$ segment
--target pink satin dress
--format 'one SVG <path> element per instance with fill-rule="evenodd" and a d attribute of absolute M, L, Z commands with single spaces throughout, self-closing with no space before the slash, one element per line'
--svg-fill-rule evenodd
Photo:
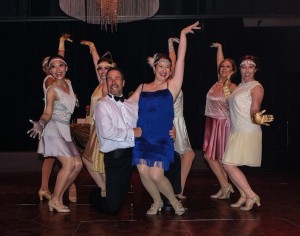
<path fill-rule="evenodd" d="M 210 89 L 207 94 L 206 101 L 205 114 L 206 118 L 204 134 L 203 147 L 203 151 L 205 156 L 213 160 L 222 160 L 223 155 L 230 132 L 229 106 L 227 100 L 225 99 L 223 87 L 222 83 L 216 82 Z"/>

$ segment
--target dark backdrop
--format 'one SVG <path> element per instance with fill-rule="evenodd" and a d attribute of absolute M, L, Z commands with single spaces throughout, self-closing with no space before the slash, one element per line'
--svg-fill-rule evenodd
<path fill-rule="evenodd" d="M 79 44 L 81 39 L 92 40 L 101 54 L 108 50 L 112 52 L 113 58 L 124 72 L 126 80 L 125 93 L 135 89 L 140 83 L 148 82 L 153 79 L 153 74 L 146 62 L 148 56 L 152 56 L 156 52 L 168 52 L 167 41 L 169 37 L 178 36 L 183 27 L 200 20 L 203 29 L 193 35 L 188 35 L 188 48 L 186 57 L 185 76 L 183 85 L 184 97 L 184 113 L 191 142 L 194 149 L 201 149 L 204 123 L 204 110 L 206 93 L 209 88 L 216 80 L 216 50 L 210 47 L 210 43 L 218 41 L 223 44 L 225 57 L 230 57 L 237 61 L 245 54 L 253 54 L 261 60 L 262 69 L 258 75 L 258 79 L 263 85 L 265 89 L 265 97 L 261 108 L 266 108 L 268 112 L 274 114 L 275 120 L 270 127 L 263 127 L 263 135 L 264 151 L 268 157 L 263 160 L 267 165 L 274 162 L 280 152 L 291 151 L 298 151 L 299 127 L 297 120 L 297 112 L 300 100 L 299 85 L 299 52 L 300 32 L 299 27 L 278 27 L 248 28 L 244 27 L 242 18 L 232 18 L 200 19 L 194 18 L 184 19 L 146 20 L 129 23 L 119 24 L 117 32 L 112 33 L 101 30 L 98 25 L 90 25 L 77 21 L 62 21 L 36 22 L 32 21 L 14 22 L 0 22 L 1 37 L 0 42 L 1 55 L 0 60 L 1 64 L 0 77 L 2 81 L 0 99 L 1 111 L 2 140 L 0 144 L 0 151 L 34 151 L 37 147 L 37 140 L 31 140 L 25 132 L 32 126 L 28 119 L 38 120 L 43 110 L 43 100 L 42 83 L 44 75 L 41 69 L 41 62 L 44 57 L 57 52 L 59 38 L 62 33 L 69 33 L 74 42 L 70 43 L 66 42 L 66 59 L 69 65 L 68 77 L 72 80 L 73 87 L 79 98 L 80 106 L 74 113 L 74 117 L 85 117 L 85 107 L 90 101 L 90 96 L 97 84 L 96 77 L 91 56 L 88 47 Z M 235 83 L 239 82 L 238 74 Z"/>

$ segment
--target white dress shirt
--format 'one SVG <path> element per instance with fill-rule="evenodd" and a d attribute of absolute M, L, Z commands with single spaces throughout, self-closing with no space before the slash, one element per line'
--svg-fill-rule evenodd
<path fill-rule="evenodd" d="M 130 102 L 126 99 L 123 103 L 119 101 L 117 102 L 112 98 L 107 95 L 98 101 L 95 109 L 94 116 L 97 134 L 100 146 L 100 151 L 106 153 L 117 149 L 134 147 L 134 139 L 135 139 L 133 130 L 136 126 L 138 117 L 138 104 Z"/>

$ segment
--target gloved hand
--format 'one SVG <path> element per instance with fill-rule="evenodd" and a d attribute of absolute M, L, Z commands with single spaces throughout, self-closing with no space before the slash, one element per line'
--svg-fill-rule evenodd
<path fill-rule="evenodd" d="M 29 120 L 33 125 L 33 127 L 29 130 L 26 132 L 31 136 L 29 137 L 35 138 L 36 136 L 37 134 L 39 139 L 39 141 L 43 132 L 44 126 L 43 128 L 43 124 L 42 122 L 32 121 L 34 120 Z"/>
<path fill-rule="evenodd" d="M 179 39 L 174 37 L 175 38 L 169 38 L 168 41 L 168 46 L 169 52 L 174 51 L 175 51 L 174 48 L 173 42 L 174 44 L 174 42 L 178 43 L 181 41 Z"/>
<path fill-rule="evenodd" d="M 274 119 L 273 115 L 268 114 L 264 115 L 261 115 L 267 111 L 265 110 L 263 110 L 263 111 L 255 113 L 252 117 L 251 122 L 252 120 L 252 123 L 260 125 L 264 125 L 268 126 L 271 124 L 268 124 L 268 123 L 273 121 Z"/>

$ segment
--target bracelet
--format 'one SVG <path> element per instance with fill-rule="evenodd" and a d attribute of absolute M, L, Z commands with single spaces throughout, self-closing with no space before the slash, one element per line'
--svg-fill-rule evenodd
<path fill-rule="evenodd" d="M 38 124 L 39 123 L 44 129 L 45 125 L 45 122 L 43 120 L 39 120 Z"/>

